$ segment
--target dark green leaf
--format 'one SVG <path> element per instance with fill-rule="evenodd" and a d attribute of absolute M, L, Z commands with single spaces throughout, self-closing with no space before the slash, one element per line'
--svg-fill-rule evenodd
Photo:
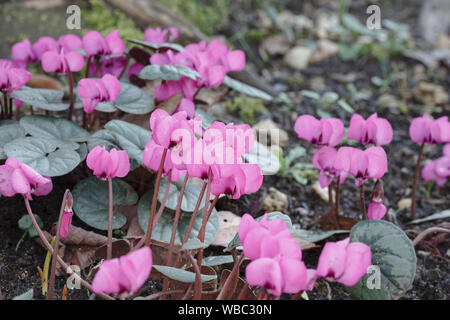
<path fill-rule="evenodd" d="M 159 265 L 152 265 L 154 266 L 152 267 L 165 276 L 173 280 L 185 283 L 194 283 L 195 281 L 196 274 L 192 272 L 177 268 Z M 201 280 L 202 282 L 206 282 L 211 281 L 217 279 L 217 275 L 201 275 Z"/>
<path fill-rule="evenodd" d="M 164 49 L 170 49 L 176 51 L 183 51 L 184 47 L 178 44 L 172 43 L 167 43 L 157 44 L 140 40 L 132 39 L 125 39 L 128 41 L 132 43 L 144 46 L 153 50 Z"/>
<path fill-rule="evenodd" d="M 232 78 L 226 75 L 223 84 L 229 87 L 230 88 L 247 95 L 253 97 L 259 98 L 267 101 L 271 101 L 273 98 L 271 95 L 263 91 L 239 81 Z"/>
<path fill-rule="evenodd" d="M 108 204 L 109 200 L 108 191 L 108 182 L 99 179 L 93 176 L 79 182 L 72 191 L 74 202 L 73 208 L 76 215 L 84 222 L 92 227 L 102 230 L 108 230 Z M 125 182 L 119 179 L 113 179 L 113 203 L 114 207 L 119 206 L 129 206 L 133 205 L 137 202 L 138 198 L 137 194 L 131 186 Z M 121 228 L 126 222 L 126 218 L 118 211 L 114 209 L 113 222 L 113 229 Z"/>
<path fill-rule="evenodd" d="M 69 108 L 69 104 L 60 103 L 64 95 L 63 91 L 47 89 L 32 88 L 24 86 L 19 90 L 14 91 L 10 96 L 24 102 L 36 108 L 51 111 L 61 111 L 65 110 Z"/>
<path fill-rule="evenodd" d="M 194 80 L 201 78 L 201 75 L 196 71 L 186 66 L 180 65 L 148 65 L 142 69 L 139 75 L 139 78 L 147 80 L 155 80 L 159 79 L 169 81 L 173 80 L 174 81 L 180 80 L 183 76 L 188 78 Z"/>

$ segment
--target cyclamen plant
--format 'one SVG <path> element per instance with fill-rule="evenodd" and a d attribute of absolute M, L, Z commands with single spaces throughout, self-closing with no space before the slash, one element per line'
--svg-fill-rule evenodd
<path fill-rule="evenodd" d="M 285 292 L 297 300 L 305 290 L 313 290 L 315 282 L 320 278 L 338 282 L 349 287 L 358 284 L 372 262 L 370 245 L 347 238 L 341 241 L 325 243 L 316 269 L 308 269 L 302 259 L 302 249 L 294 237 L 289 218 L 281 212 L 274 220 L 271 212 L 256 220 L 248 214 L 243 215 L 236 237 L 244 249 L 240 254 L 236 246 L 230 246 L 232 268 L 230 274 L 219 281 L 215 289 L 205 289 L 204 282 L 219 280 L 217 275 L 205 275 L 206 259 L 204 249 L 210 245 L 218 227 L 215 207 L 219 198 L 223 196 L 234 199 L 257 192 L 263 184 L 263 171 L 258 164 L 244 161 L 256 145 L 254 132 L 249 125 L 215 121 L 205 128 L 196 109 L 198 91 L 224 84 L 229 72 L 244 70 L 246 57 L 241 50 L 231 50 L 219 40 L 190 44 L 183 48 L 172 41 L 178 38 L 178 29 L 146 29 L 144 41 L 128 39 L 129 43 L 137 45 L 128 50 L 117 29 L 104 36 L 96 31 L 89 31 L 81 38 L 75 35 L 64 35 L 57 40 L 44 36 L 33 44 L 26 39 L 14 45 L 11 54 L 13 60 L 0 61 L 0 89 L 3 95 L 1 120 L 16 120 L 0 127 L 13 137 L 0 151 L 8 158 L 0 168 L 0 192 L 4 197 L 22 196 L 30 219 L 43 244 L 53 257 L 47 299 L 53 299 L 57 263 L 86 288 L 105 300 L 130 299 L 136 296 L 151 274 L 165 278 L 162 291 L 146 297 L 151 300 L 168 296 L 190 299 L 212 298 L 217 299 L 277 299 Z M 294 128 L 299 137 L 319 146 L 313 157 L 313 165 L 320 170 L 319 182 L 322 187 L 328 187 L 331 212 L 336 219 L 339 213 L 339 188 L 351 174 L 356 185 L 360 187 L 362 217 L 367 219 L 363 185 L 368 178 L 382 179 L 387 170 L 387 156 L 382 146 L 392 141 L 392 129 L 388 121 L 374 114 L 366 120 L 357 114 L 352 117 L 347 137 L 361 142 L 365 150 L 341 145 L 346 129 L 340 119 L 316 119 L 306 114 L 298 118 Z M 107 232 L 106 256 L 97 269 L 91 285 L 72 270 L 59 254 L 60 240 L 70 237 L 73 213 L 92 227 Z M 30 203 L 34 196 L 46 196 L 53 190 L 52 177 L 66 175 L 79 166 L 84 170 L 79 170 L 82 179 L 71 191 L 67 189 L 62 200 L 54 241 L 49 241 L 34 217 Z M 129 253 L 119 256 L 114 249 L 113 229 L 122 228 L 120 205 L 136 205 L 138 194 L 125 180 L 137 166 L 156 174 L 155 181 L 139 181 L 141 187 L 150 189 L 138 202 L 138 219 L 144 235 L 126 237 L 130 244 Z M 26 69 L 31 63 L 56 76 L 68 76 L 69 103 L 64 103 L 63 92 L 26 87 L 31 75 Z M 386 211 L 381 183 L 378 179 L 368 210 L 368 219 L 382 219 Z M 148 118 L 150 131 L 115 118 L 125 112 Z M 155 107 L 155 102 L 165 101 L 176 95 L 182 95 L 171 112 Z M 442 177 L 444 159 L 424 170 L 424 176 Z M 136 85 L 156 80 L 153 97 Z M 43 109 L 48 115 L 25 115 L 22 104 L 30 105 L 30 110 Z M 239 276 L 246 259 L 245 275 L 246 283 L 242 284 Z M 193 187 L 192 179 L 200 180 L 201 187 Z M 332 186 L 336 185 L 336 199 L 332 199 Z M 180 279 L 191 286 L 178 286 Z M 120 81 L 125 74 L 131 81 Z M 443 154 L 448 158 L 448 147 Z M 440 141 L 446 139 L 441 132 Z"/>

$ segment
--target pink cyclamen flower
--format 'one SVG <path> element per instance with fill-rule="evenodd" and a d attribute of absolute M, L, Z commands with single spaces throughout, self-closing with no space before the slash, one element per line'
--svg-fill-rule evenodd
<path fill-rule="evenodd" d="M 327 242 L 322 250 L 317 267 L 316 274 L 319 277 L 333 278 L 334 280 L 347 286 L 354 286 L 366 272 L 371 263 L 371 251 L 370 247 L 363 243 L 357 242 L 350 243 L 350 239 L 346 238 L 345 240 L 334 242 Z"/>
<path fill-rule="evenodd" d="M 183 138 L 192 139 L 193 135 L 192 129 L 187 118 L 187 114 L 183 111 L 170 115 L 165 110 L 157 109 L 151 114 L 150 121 L 150 126 L 152 133 L 152 137 L 155 142 L 161 146 L 167 149 L 173 148 L 183 140 Z"/>
<path fill-rule="evenodd" d="M 28 39 L 24 39 L 24 40 L 13 45 L 11 51 L 11 55 L 13 60 L 19 62 L 24 67 L 26 67 L 27 63 L 31 63 L 35 61 L 37 59 L 36 58 L 32 50 L 31 43 Z"/>
<path fill-rule="evenodd" d="M 151 139 L 147 144 L 143 152 L 143 162 L 145 166 L 155 172 L 158 172 L 162 158 L 162 156 L 165 148 L 161 146 Z M 166 155 L 165 160 L 163 167 L 163 176 L 170 176 L 171 181 L 178 181 L 180 174 L 180 170 L 173 164 L 172 159 L 171 150 L 168 150 Z"/>
<path fill-rule="evenodd" d="M 31 77 L 31 73 L 24 69 L 20 68 L 15 68 L 13 62 L 6 60 L 0 60 L 0 91 L 5 92 L 12 93 L 12 92 L 21 88 L 29 81 Z"/>
<path fill-rule="evenodd" d="M 265 238 L 277 242 L 279 239 L 288 241 L 292 239 L 291 233 L 286 224 L 282 219 L 270 220 L 267 219 L 267 214 L 265 214 L 259 222 L 255 221 L 252 216 L 247 213 L 243 215 L 240 223 L 238 232 L 240 241 L 243 246 L 245 256 L 251 260 L 254 260 L 262 257 L 262 251 L 263 241 Z M 301 249 L 299 254 L 301 259 Z"/>
<path fill-rule="evenodd" d="M 67 35 L 62 35 L 58 40 L 58 44 L 67 52 L 79 50 L 83 48 L 82 40 L 77 35 L 71 34 L 65 34 Z"/>
<path fill-rule="evenodd" d="M 428 163 L 422 170 L 422 176 L 425 181 L 434 181 L 439 186 L 443 186 L 450 177 L 450 156 L 444 156 Z"/>
<path fill-rule="evenodd" d="M 27 165 L 22 163 L 17 158 L 8 158 L 5 163 L 6 164 L 0 166 L 0 193 L 6 197 L 11 197 L 17 194 L 21 194 L 25 196 L 30 200 L 32 199 L 31 195 L 42 196 L 48 195 L 51 191 L 53 187 L 51 178 L 41 176 L 39 173 Z"/>
<path fill-rule="evenodd" d="M 115 57 L 107 59 L 103 59 L 101 64 L 99 68 L 95 63 L 90 64 L 90 68 L 89 73 L 95 77 L 101 77 L 107 74 L 113 75 L 118 78 L 120 77 L 127 65 L 128 58 L 124 56 L 118 56 L 120 57 Z"/>
<path fill-rule="evenodd" d="M 32 51 L 34 56 L 37 61 L 41 60 L 42 56 L 45 52 L 54 50 L 59 51 L 60 47 L 57 41 L 54 39 L 50 37 L 41 37 L 32 46 Z"/>
<path fill-rule="evenodd" d="M 154 29 L 152 28 L 147 28 L 145 31 L 144 39 L 146 42 L 150 42 L 156 44 L 160 44 L 164 43 L 171 42 L 178 38 L 179 34 L 177 28 L 162 29 L 158 27 Z"/>
<path fill-rule="evenodd" d="M 314 144 L 319 145 L 325 145 L 333 147 L 339 144 L 342 140 L 345 134 L 345 129 L 344 125 L 341 120 L 334 118 L 324 119 L 318 120 L 314 117 L 309 115 L 302 115 L 296 120 L 294 128 L 295 131 L 298 135 L 298 137 L 306 140 Z"/>
<path fill-rule="evenodd" d="M 301 260 L 302 254 L 301 249 L 297 241 L 292 239 L 290 231 L 284 221 L 280 219 L 269 221 L 266 214 L 258 224 L 250 215 L 245 214 L 241 221 L 239 229 L 239 236 L 244 248 L 244 255 L 253 261 L 246 267 L 246 279 L 249 285 L 258 286 L 262 286 L 269 290 L 274 295 L 279 296 L 282 292 L 289 293 L 295 293 L 310 286 L 310 283 L 307 284 L 308 274 L 305 265 Z"/>
<path fill-rule="evenodd" d="M 377 113 L 373 113 L 366 121 L 362 116 L 358 114 L 354 114 L 351 118 L 350 123 L 348 134 L 348 139 L 360 141 L 364 145 L 373 144 L 378 146 L 383 145 L 389 144 L 392 140 L 393 136 L 393 131 L 389 121 L 383 118 L 378 118 Z"/>
<path fill-rule="evenodd" d="M 119 177 L 121 178 L 126 176 L 130 170 L 130 164 L 128 155 L 125 151 L 121 150 L 117 150 L 113 148 L 108 152 L 104 146 L 95 146 L 89 153 L 86 160 L 88 166 L 98 178 L 105 179 Z"/>
<path fill-rule="evenodd" d="M 123 54 L 125 49 L 123 41 L 118 30 L 111 31 L 104 39 L 98 31 L 90 31 L 84 35 L 82 39 L 83 47 L 85 51 L 87 56 L 102 55 L 119 55 Z"/>
<path fill-rule="evenodd" d="M 363 151 L 359 149 L 350 147 L 343 147 L 339 149 L 335 162 L 335 168 L 341 172 L 346 171 L 350 173 L 354 176 L 356 185 L 361 186 L 367 178 L 382 178 L 387 171 L 387 155 L 382 147 L 371 147 Z"/>
<path fill-rule="evenodd" d="M 152 267 L 152 253 L 150 247 L 144 247 L 121 257 L 103 261 L 99 268 L 92 283 L 92 288 L 95 293 L 108 293 L 120 295 L 122 294 L 137 293 L 139 289 L 145 282 L 150 274 Z"/>
<path fill-rule="evenodd" d="M 66 74 L 70 71 L 71 72 L 78 72 L 83 68 L 84 64 L 84 59 L 81 53 L 73 51 L 65 53 L 65 49 L 61 49 L 61 51 L 59 52 L 55 50 L 45 52 L 42 56 L 41 61 L 43 70 L 46 72 L 55 72 L 62 75 Z"/>
<path fill-rule="evenodd" d="M 409 128 L 409 133 L 411 140 L 415 142 L 420 144 L 424 143 L 431 144 L 437 144 L 445 142 L 450 142 L 450 124 L 447 116 L 441 117 L 433 121 L 428 115 L 425 115 L 421 117 L 414 118 Z"/>
<path fill-rule="evenodd" d="M 121 85 L 119 81 L 116 77 L 109 74 L 105 74 L 101 79 L 97 81 L 93 79 L 86 78 L 79 81 L 78 86 L 78 94 L 83 100 L 83 105 L 85 113 L 92 113 L 100 102 L 111 102 L 116 100 L 121 90 Z"/>
<path fill-rule="evenodd" d="M 223 194 L 231 198 L 236 199 L 240 198 L 243 194 L 250 194 L 259 190 L 263 181 L 263 177 L 261 169 L 258 164 L 245 163 L 240 164 L 233 164 L 213 165 L 211 168 L 213 173 L 213 177 L 211 185 L 211 193 L 217 196 Z"/>
<path fill-rule="evenodd" d="M 315 167 L 320 170 L 319 179 L 319 183 L 322 188 L 329 186 L 332 182 L 334 178 L 340 177 L 339 183 L 342 184 L 344 183 L 346 179 L 348 174 L 348 170 L 339 170 L 335 167 L 335 163 L 338 153 L 333 147 L 322 147 L 315 152 L 312 159 L 312 162 Z"/>

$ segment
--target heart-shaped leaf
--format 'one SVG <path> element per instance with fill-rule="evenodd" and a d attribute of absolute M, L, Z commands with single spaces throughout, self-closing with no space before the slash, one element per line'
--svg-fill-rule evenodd
<path fill-rule="evenodd" d="M 113 147 L 117 150 L 124 150 L 119 144 L 115 134 L 109 130 L 103 129 L 96 132 L 89 138 L 88 143 L 88 149 L 91 150 L 96 146 L 104 146 L 109 152 Z M 130 157 L 130 171 L 134 170 L 140 166 L 142 162 L 142 155 L 139 161 L 135 159 Z"/>
<path fill-rule="evenodd" d="M 3 150 L 4 145 L 16 139 L 20 138 L 25 137 L 26 134 L 24 129 L 18 124 L 7 124 L 9 125 L 4 125 L 0 126 L 0 159 L 5 159 L 6 155 Z"/>
<path fill-rule="evenodd" d="M 201 78 L 201 75 L 196 71 L 186 66 L 180 65 L 148 65 L 142 69 L 139 75 L 140 79 L 151 80 L 155 80 L 159 79 L 167 81 L 173 80 L 177 81 L 183 76 L 188 78 L 194 80 Z"/>
<path fill-rule="evenodd" d="M 150 42 L 134 39 L 125 39 L 128 41 L 132 43 L 144 46 L 153 50 L 164 49 L 170 49 L 176 51 L 183 51 L 184 47 L 178 44 L 172 43 L 165 43 L 157 44 Z"/>
<path fill-rule="evenodd" d="M 51 111 L 61 111 L 65 110 L 69 108 L 69 104 L 60 103 L 64 95 L 63 91 L 47 89 L 32 88 L 24 86 L 19 90 L 14 91 L 10 96 L 14 98 L 22 101 L 36 108 Z"/>
<path fill-rule="evenodd" d="M 281 166 L 280 161 L 278 155 L 271 151 L 271 149 L 260 143 L 255 141 L 253 149 L 248 153 L 241 156 L 249 163 L 254 163 L 259 165 L 264 175 L 271 175 L 276 173 L 280 170 Z"/>
<path fill-rule="evenodd" d="M 154 104 L 153 100 L 146 92 L 142 90 L 138 87 L 126 82 L 121 82 L 121 89 L 120 93 L 117 98 L 112 104 L 114 107 L 119 109 L 125 112 L 133 114 L 146 114 L 150 112 L 154 109 Z"/>
<path fill-rule="evenodd" d="M 108 182 L 99 179 L 95 177 L 90 177 L 79 182 L 74 188 L 72 192 L 74 200 L 73 208 L 76 215 L 85 223 L 97 229 L 104 230 L 108 230 L 108 205 L 109 201 L 108 190 Z M 113 206 L 129 206 L 133 205 L 137 202 L 138 198 L 137 194 L 131 186 L 125 182 L 119 179 L 113 179 Z M 121 228 L 126 222 L 125 216 L 115 210 L 113 216 L 113 229 Z"/>
<path fill-rule="evenodd" d="M 21 217 L 18 222 L 18 226 L 21 230 L 25 231 L 27 230 L 30 237 L 34 237 L 38 235 L 37 231 L 36 231 L 28 214 Z M 43 228 L 44 225 L 41 219 L 38 215 L 34 215 L 35 219 L 37 223 L 40 228 Z"/>
<path fill-rule="evenodd" d="M 40 115 L 24 116 L 20 121 L 20 125 L 25 129 L 26 133 L 38 138 L 54 140 L 58 146 L 71 144 L 74 146 L 74 150 L 79 147 L 77 142 L 84 142 L 89 139 L 90 135 L 87 131 L 71 121 L 64 119 Z"/>
<path fill-rule="evenodd" d="M 126 150 L 130 158 L 136 160 L 139 164 L 143 165 L 143 152 L 145 148 L 148 141 L 151 140 L 151 132 L 139 126 L 124 121 L 118 120 L 112 120 L 105 125 L 105 128 L 108 130 L 118 143 L 121 149 Z M 110 140 L 105 134 L 105 138 L 108 138 L 109 142 Z"/>
<path fill-rule="evenodd" d="M 152 238 L 161 241 L 169 243 L 171 238 L 174 215 L 174 211 L 165 208 L 157 224 L 152 232 Z M 150 213 L 152 197 L 153 197 L 153 191 L 148 191 L 140 200 L 138 206 L 138 212 L 139 224 L 143 230 L 147 230 L 148 222 Z M 207 247 L 213 242 L 218 230 L 219 222 L 217 212 L 214 208 L 206 225 L 205 239 L 204 243 Z M 181 212 L 181 216 L 177 228 L 175 239 L 175 243 L 182 245 L 181 244 L 186 233 L 191 217 L 192 213 L 185 212 Z M 197 214 L 189 239 L 197 238 L 202 222 L 204 210 L 200 208 Z M 156 209 L 159 210 L 159 204 Z"/>
<path fill-rule="evenodd" d="M 182 246 L 181 250 L 193 250 L 202 248 L 206 248 L 207 246 L 197 238 L 193 238 L 189 240 Z"/>
<path fill-rule="evenodd" d="M 153 268 L 160 273 L 165 276 L 171 279 L 179 282 L 188 283 L 193 283 L 195 282 L 196 274 L 192 272 L 177 268 L 159 265 L 153 265 Z M 217 275 L 201 275 L 201 281 L 204 282 L 212 281 L 217 279 Z"/>
<path fill-rule="evenodd" d="M 274 212 L 267 213 L 267 217 L 265 218 L 270 221 L 279 219 L 283 220 L 286 224 L 289 230 L 292 232 L 292 222 L 289 216 L 280 212 L 276 211 Z M 239 237 L 239 233 L 236 233 L 236 234 L 233 240 L 229 243 L 227 249 L 226 247 L 225 251 L 230 251 L 234 248 L 241 246 L 242 244 Z M 261 216 L 254 220 L 258 221 L 261 221 L 264 216 Z"/>
<path fill-rule="evenodd" d="M 86 158 L 88 153 L 87 144 L 85 143 L 81 143 L 79 146 L 79 148 L 75 150 L 79 155 L 80 157 L 80 162 L 84 161 Z"/>
<path fill-rule="evenodd" d="M 359 222 L 351 229 L 350 242 L 361 242 L 370 246 L 372 253 L 372 266 L 374 273 L 364 275 L 355 286 L 346 288 L 356 298 L 366 300 L 375 300 L 398 299 L 411 287 L 415 276 L 416 268 L 416 256 L 413 244 L 403 231 L 395 225 L 389 222 L 381 220 L 367 220 Z"/>
<path fill-rule="evenodd" d="M 72 145 L 67 145 L 57 144 L 55 140 L 30 137 L 26 137 L 17 139 L 5 145 L 4 150 L 8 157 L 14 157 L 19 159 L 19 161 L 28 165 L 44 176 L 51 177 L 64 175 L 70 172 L 80 164 L 80 155 L 74 150 Z"/>
<path fill-rule="evenodd" d="M 181 210 L 185 212 L 193 212 L 200 194 L 201 190 L 198 186 L 193 184 L 187 183 L 185 189 L 181 206 Z M 176 182 L 171 182 L 167 199 L 165 207 L 171 210 L 176 210 L 180 193 L 182 186 L 181 180 Z M 163 201 L 165 192 L 167 185 L 168 179 L 162 179 L 161 183 L 158 196 L 158 200 L 160 203 Z"/>
<path fill-rule="evenodd" d="M 263 91 L 251 86 L 227 76 L 226 75 L 223 84 L 229 87 L 230 88 L 247 95 L 253 97 L 259 98 L 265 100 L 270 101 L 274 98 L 271 95 Z"/>

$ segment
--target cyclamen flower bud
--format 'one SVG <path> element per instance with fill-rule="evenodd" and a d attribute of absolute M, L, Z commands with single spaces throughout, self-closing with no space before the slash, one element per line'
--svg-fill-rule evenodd
<path fill-rule="evenodd" d="M 68 234 L 70 228 L 73 215 L 73 209 L 72 211 L 73 203 L 73 198 L 72 194 L 68 191 L 64 208 L 60 229 L 60 234 L 61 238 L 66 238 Z"/>

